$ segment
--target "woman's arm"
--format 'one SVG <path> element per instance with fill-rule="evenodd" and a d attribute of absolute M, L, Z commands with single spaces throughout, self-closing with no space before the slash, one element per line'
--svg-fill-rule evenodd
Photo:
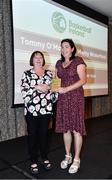
<path fill-rule="evenodd" d="M 77 72 L 79 76 L 79 80 L 75 83 L 69 86 L 60 88 L 58 90 L 59 93 L 62 94 L 73 90 L 78 88 L 82 86 L 87 82 L 87 78 L 86 67 L 84 64 L 81 64 L 77 66 Z"/>
<path fill-rule="evenodd" d="M 48 90 L 50 90 L 51 84 L 52 82 L 53 75 L 51 71 L 48 70 L 46 74 L 46 76 L 44 77 L 46 79 L 44 79 L 44 84 L 35 85 L 35 89 L 38 90 L 44 93 L 46 93 Z M 47 76 L 47 77 L 46 76 Z M 46 77 L 46 78 L 45 77 Z"/>
<path fill-rule="evenodd" d="M 30 78 L 27 73 L 28 72 L 24 72 L 21 80 L 21 90 L 22 96 L 24 100 L 26 103 L 30 100 L 34 90 L 36 89 L 33 87 L 32 88 L 30 82 Z"/>
<path fill-rule="evenodd" d="M 55 73 L 54 78 L 58 78 L 57 73 L 57 69 L 55 67 Z"/>

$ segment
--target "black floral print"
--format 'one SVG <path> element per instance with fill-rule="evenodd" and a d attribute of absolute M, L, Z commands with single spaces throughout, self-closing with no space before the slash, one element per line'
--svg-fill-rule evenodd
<path fill-rule="evenodd" d="M 50 70 L 45 70 L 44 75 L 40 77 L 32 70 L 34 69 L 30 69 L 30 70 L 24 72 L 21 81 L 21 90 L 24 101 L 25 106 L 24 110 L 24 114 L 26 115 L 28 111 L 29 112 L 34 116 L 49 114 L 53 113 L 52 112 L 52 103 L 51 98 L 52 94 L 50 90 L 46 93 L 44 93 L 35 89 L 35 85 L 44 84 L 50 85 L 52 82 L 52 74 Z"/>

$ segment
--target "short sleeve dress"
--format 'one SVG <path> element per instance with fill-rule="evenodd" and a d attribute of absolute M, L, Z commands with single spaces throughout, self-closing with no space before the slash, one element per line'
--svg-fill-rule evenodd
<path fill-rule="evenodd" d="M 57 103 L 56 120 L 56 132 L 61 133 L 66 133 L 68 130 L 72 132 L 75 130 L 75 131 L 80 133 L 81 135 L 85 135 L 86 133 L 84 119 L 84 91 L 82 86 L 74 90 L 68 92 L 64 94 L 59 94 L 59 95 Z M 58 77 L 61 78 L 61 87 L 66 87 L 73 84 L 79 80 L 79 77 L 77 71 L 77 66 L 81 64 L 84 64 L 86 67 L 86 65 L 82 58 L 77 56 L 75 59 L 73 59 L 69 65 L 65 68 L 62 65 L 62 61 L 60 60 L 58 60 L 56 64 L 57 74 Z"/>

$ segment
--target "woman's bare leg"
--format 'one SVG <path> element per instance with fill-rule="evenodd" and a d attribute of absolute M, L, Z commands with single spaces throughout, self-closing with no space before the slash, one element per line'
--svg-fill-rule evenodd
<path fill-rule="evenodd" d="M 72 137 L 71 132 L 69 130 L 68 132 L 63 134 L 64 143 L 65 147 L 66 155 L 70 156 L 71 149 Z"/>
<path fill-rule="evenodd" d="M 74 159 L 79 160 L 80 158 L 80 154 L 82 146 L 83 139 L 80 133 L 79 133 L 75 131 L 73 132 L 74 136 L 74 148 L 75 154 Z"/>

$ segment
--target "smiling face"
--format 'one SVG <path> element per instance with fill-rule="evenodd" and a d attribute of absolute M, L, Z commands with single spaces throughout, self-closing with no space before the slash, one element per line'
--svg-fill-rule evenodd
<path fill-rule="evenodd" d="M 71 56 L 74 49 L 75 48 L 71 48 L 70 44 L 67 42 L 63 42 L 61 45 L 61 54 L 66 58 L 64 59 L 69 59 Z"/>
<path fill-rule="evenodd" d="M 41 54 L 40 53 L 36 53 L 33 58 L 33 66 L 38 67 L 42 67 L 43 65 L 43 58 Z"/>

